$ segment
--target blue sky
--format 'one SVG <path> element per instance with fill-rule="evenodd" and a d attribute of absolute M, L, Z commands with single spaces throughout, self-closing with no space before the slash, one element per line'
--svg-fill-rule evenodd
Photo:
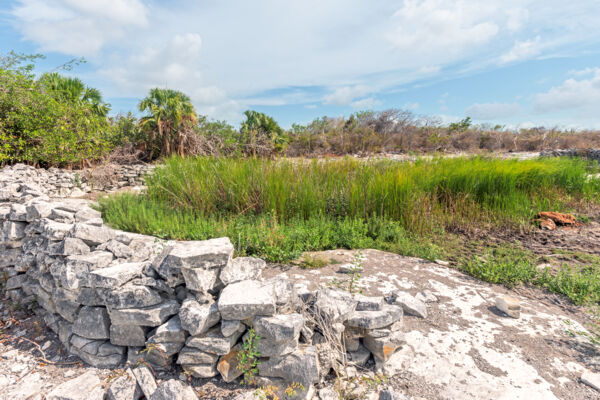
<path fill-rule="evenodd" d="M 245 109 L 254 109 L 269 113 L 287 127 L 293 122 L 305 123 L 317 117 L 345 115 L 364 109 L 400 108 L 436 118 L 445 123 L 469 116 L 478 123 L 500 124 L 512 127 L 555 126 L 566 128 L 600 128 L 600 1 L 592 0 L 563 1 L 559 0 L 423 0 L 384 1 L 337 0 L 0 0 L 0 51 L 39 52 L 47 55 L 38 70 L 49 70 L 74 57 L 85 57 L 87 62 L 70 72 L 102 91 L 116 113 L 132 110 L 150 88 L 167 86 L 189 94 L 199 113 L 238 124 Z"/>

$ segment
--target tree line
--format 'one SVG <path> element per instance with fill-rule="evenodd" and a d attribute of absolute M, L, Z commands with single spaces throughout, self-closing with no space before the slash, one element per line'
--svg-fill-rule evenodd
<path fill-rule="evenodd" d="M 446 126 L 434 118 L 420 117 L 410 112 L 398 109 L 356 112 L 347 117 L 319 117 L 307 124 L 293 124 L 290 129 L 283 129 L 271 116 L 252 110 L 246 111 L 240 127 L 236 128 L 224 121 L 216 121 L 197 114 L 190 98 L 182 92 L 166 88 L 154 88 L 138 103 L 139 118 L 132 114 L 110 116 L 110 107 L 98 89 L 87 86 L 80 79 L 63 74 L 82 60 L 74 60 L 52 71 L 36 76 L 33 68 L 42 55 L 25 55 L 12 52 L 0 58 L 0 164 L 26 163 L 39 166 L 82 167 L 103 161 L 124 162 L 152 161 L 170 155 L 252 156 L 256 157 L 291 156 L 308 156 L 416 152 L 529 151 L 560 148 L 600 147 L 600 136 L 597 131 L 570 131 L 546 128 L 512 130 L 499 126 L 473 125 L 469 117 Z"/>

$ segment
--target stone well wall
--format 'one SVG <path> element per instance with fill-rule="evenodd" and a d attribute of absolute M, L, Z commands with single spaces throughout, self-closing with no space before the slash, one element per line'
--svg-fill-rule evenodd
<path fill-rule="evenodd" d="M 346 361 L 351 365 L 364 366 L 372 358 L 381 366 L 404 341 L 402 329 L 403 310 L 414 311 L 420 307 L 404 299 L 358 296 L 338 289 L 324 288 L 314 292 L 301 291 L 285 277 L 262 279 L 260 274 L 266 262 L 255 258 L 233 258 L 234 248 L 229 239 L 221 238 L 204 241 L 164 241 L 153 237 L 114 230 L 104 225 L 99 212 L 91 208 L 86 201 L 75 199 L 50 200 L 46 192 L 31 182 L 32 170 L 24 167 L 12 167 L 0 171 L 0 222 L 2 226 L 0 269 L 5 278 L 5 291 L 13 302 L 34 305 L 68 351 L 95 367 L 112 368 L 126 363 L 149 363 L 156 369 L 173 367 L 178 364 L 191 375 L 204 378 L 218 376 L 229 383 L 242 375 L 236 357 L 251 327 L 259 337 L 256 350 L 261 354 L 256 383 L 284 388 L 291 383 L 301 383 L 306 390 L 299 391 L 297 398 L 309 398 L 315 384 L 324 378 L 335 364 Z M 335 343 L 343 343 L 346 352 L 335 352 Z M 35 171 L 36 176 L 45 176 L 46 172 Z"/>
<path fill-rule="evenodd" d="M 584 150 L 572 149 L 565 149 L 563 150 L 552 150 L 542 151 L 540 154 L 541 157 L 580 157 L 587 158 L 591 160 L 600 161 L 600 149 L 588 149 Z"/>

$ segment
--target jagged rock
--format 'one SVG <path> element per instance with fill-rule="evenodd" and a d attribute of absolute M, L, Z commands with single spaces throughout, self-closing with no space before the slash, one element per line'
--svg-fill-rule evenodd
<path fill-rule="evenodd" d="M 110 240 L 114 237 L 114 232 L 110 229 L 106 227 L 102 226 L 100 227 L 84 223 L 76 223 L 73 227 L 70 232 L 70 236 L 83 240 L 87 244 L 91 246 L 96 246 L 101 244 Z"/>
<path fill-rule="evenodd" d="M 430 303 L 439 301 L 438 300 L 438 299 L 432 292 L 428 290 L 426 290 L 419 292 L 415 297 L 416 299 L 425 303 Z"/>
<path fill-rule="evenodd" d="M 262 282 L 262 290 L 269 291 L 275 300 L 275 303 L 277 307 L 277 311 L 282 313 L 292 311 L 295 307 L 298 297 L 294 286 L 291 280 L 283 277 L 274 277 Z"/>
<path fill-rule="evenodd" d="M 90 283 L 92 287 L 109 288 L 116 288 L 134 279 L 142 276 L 144 268 L 149 264 L 146 263 L 126 263 L 93 271 L 90 274 Z"/>
<path fill-rule="evenodd" d="M 156 382 L 152 373 L 148 367 L 144 366 L 140 366 L 133 369 L 132 372 L 135 377 L 138 384 L 143 394 L 146 398 L 150 398 L 151 394 L 156 390 L 157 386 Z"/>
<path fill-rule="evenodd" d="M 75 221 L 78 222 L 87 222 L 87 221 L 101 218 L 101 212 L 100 212 L 89 207 L 83 207 L 85 208 L 79 210 L 75 212 Z"/>
<path fill-rule="evenodd" d="M 63 318 L 71 323 L 74 323 L 77 317 L 79 311 L 81 307 L 81 304 L 68 300 L 56 300 L 56 309 L 57 313 L 61 315 Z"/>
<path fill-rule="evenodd" d="M 113 380 L 112 380 L 107 392 L 107 400 L 136 400 L 142 397 L 142 393 L 138 390 L 135 377 L 133 375 L 132 371 L 128 368 L 122 375 Z"/>
<path fill-rule="evenodd" d="M 22 287 L 24 282 L 27 280 L 27 275 L 23 274 L 19 275 L 16 275 L 6 280 L 5 286 L 4 289 L 6 290 L 10 290 L 17 289 Z"/>
<path fill-rule="evenodd" d="M 84 306 L 79 312 L 78 316 L 73 325 L 73 333 L 89 339 L 108 339 L 110 336 L 109 330 L 110 324 L 110 319 L 106 308 L 102 307 L 90 307 Z"/>
<path fill-rule="evenodd" d="M 389 336 L 379 337 L 374 337 L 368 334 L 363 338 L 363 345 L 378 359 L 384 362 L 388 360 L 398 348 L 405 344 L 404 334 L 400 331 L 394 331 Z"/>
<path fill-rule="evenodd" d="M 113 345 L 124 346 L 130 346 L 134 347 L 139 346 L 144 346 L 146 342 L 146 334 L 147 328 L 133 324 L 121 325 L 112 324 L 110 327 L 110 341 Z"/>
<path fill-rule="evenodd" d="M 220 278 L 224 285 L 226 285 L 244 280 L 255 280 L 259 278 L 263 269 L 265 268 L 266 264 L 264 260 L 252 257 L 239 257 L 234 259 L 221 270 L 220 274 Z"/>
<path fill-rule="evenodd" d="M 145 355 L 146 360 L 151 363 L 162 367 L 167 368 L 172 364 L 173 360 L 173 356 L 175 355 L 183 348 L 184 344 L 175 342 L 167 342 L 163 343 L 147 343 L 146 348 L 147 351 Z"/>
<path fill-rule="evenodd" d="M 197 348 L 203 351 L 219 355 L 224 355 L 230 352 L 232 348 L 243 333 L 243 330 L 236 331 L 234 334 L 228 337 L 223 336 L 219 327 L 215 327 L 204 334 L 200 336 L 190 336 L 186 342 L 186 346 Z"/>
<path fill-rule="evenodd" d="M 3 223 L 2 234 L 2 241 L 12 241 L 21 239 L 25 237 L 25 228 L 27 224 L 23 222 L 6 221 Z"/>
<path fill-rule="evenodd" d="M 180 342 L 182 343 L 186 341 L 187 335 L 183 329 L 181 323 L 180 316 L 176 315 L 163 324 L 158 327 L 150 333 L 148 341 L 152 343 L 176 342 Z"/>
<path fill-rule="evenodd" d="M 65 223 L 73 223 L 74 221 L 74 213 L 56 208 L 53 208 L 48 218 L 58 222 Z"/>
<path fill-rule="evenodd" d="M 180 268 L 187 268 L 191 269 L 200 268 L 204 269 L 221 268 L 228 264 L 232 257 L 234 249 L 228 237 L 219 238 L 202 241 L 198 241 L 176 242 L 164 261 L 171 267 Z"/>
<path fill-rule="evenodd" d="M 232 335 L 237 331 L 244 328 L 244 326 L 242 322 L 237 320 L 222 320 L 221 323 L 221 333 L 225 336 L 227 337 Z"/>
<path fill-rule="evenodd" d="M 179 303 L 174 300 L 167 300 L 154 306 L 142 308 L 126 309 L 114 310 L 109 308 L 109 313 L 110 319 L 113 324 L 121 324 L 119 325 L 131 324 L 143 326 L 158 326 L 165 322 L 169 317 L 175 314 L 179 311 Z"/>
<path fill-rule="evenodd" d="M 186 299 L 182 304 L 179 314 L 182 328 L 189 332 L 192 335 L 199 335 L 206 332 L 212 327 L 220 321 L 220 314 L 218 308 L 217 303 L 205 304 L 201 305 L 196 301 L 192 299 Z"/>
<path fill-rule="evenodd" d="M 117 258 L 131 258 L 133 255 L 133 250 L 127 246 L 114 239 L 112 239 L 107 242 L 100 245 L 97 249 L 110 251 Z"/>
<path fill-rule="evenodd" d="M 78 377 L 63 383 L 59 385 L 46 395 L 45 400 L 104 400 L 104 389 L 96 372 L 92 371 L 88 371 Z"/>
<path fill-rule="evenodd" d="M 376 329 L 388 326 L 402 319 L 403 315 L 403 310 L 401 307 L 392 305 L 386 305 L 381 311 L 356 311 L 351 314 L 345 322 L 346 326 L 354 328 L 367 329 Z"/>
<path fill-rule="evenodd" d="M 47 219 L 43 219 L 41 223 L 42 225 L 41 230 L 44 236 L 49 240 L 63 240 L 67 234 L 72 229 L 73 225 L 57 222 Z M 34 224 L 30 224 L 31 227 Z"/>
<path fill-rule="evenodd" d="M 349 351 L 348 353 L 349 357 L 349 361 L 353 364 L 357 366 L 364 366 L 367 362 L 370 356 L 371 356 L 371 352 L 365 347 L 359 343 L 358 349 L 355 351 Z"/>
<path fill-rule="evenodd" d="M 355 310 L 358 303 L 351 294 L 340 289 L 323 288 L 317 292 L 314 307 L 326 320 L 331 322 L 342 321 L 348 318 Z"/>
<path fill-rule="evenodd" d="M 231 382 L 241 376 L 243 372 L 239 365 L 238 357 L 241 346 L 238 344 L 227 354 L 221 357 L 217 365 L 217 369 L 220 374 L 222 378 L 225 382 Z"/>
<path fill-rule="evenodd" d="M 296 349 L 293 353 L 279 357 L 272 357 L 265 361 L 259 364 L 259 375 L 267 377 L 283 378 L 288 383 L 296 382 L 302 384 L 306 388 L 319 381 L 319 374 L 318 363 L 315 348 L 311 346 Z"/>
<path fill-rule="evenodd" d="M 353 296 L 357 302 L 355 311 L 379 311 L 384 307 L 385 301 L 383 297 L 379 296 L 370 297 L 361 295 L 360 294 Z"/>
<path fill-rule="evenodd" d="M 107 267 L 111 262 L 113 257 L 112 253 L 100 251 L 82 255 L 74 255 L 67 257 L 66 264 L 57 263 L 51 266 L 51 274 L 57 279 L 59 279 L 63 287 L 73 290 L 85 286 L 90 286 L 90 271 Z"/>
<path fill-rule="evenodd" d="M 180 268 L 181 272 L 183 276 L 187 289 L 205 293 L 213 290 L 218 287 L 221 283 L 219 280 L 219 276 L 220 270 L 215 268 L 211 269 L 197 268 Z"/>
<path fill-rule="evenodd" d="M 197 378 L 204 378 L 202 379 L 211 378 L 216 376 L 220 374 L 217 370 L 216 363 L 214 364 L 209 364 L 187 365 L 184 366 L 184 370 L 191 375 Z"/>
<path fill-rule="evenodd" d="M 103 298 L 104 300 L 104 304 L 111 309 L 117 310 L 120 309 L 126 309 L 150 307 L 158 304 L 162 302 L 162 298 L 157 291 L 145 286 L 140 286 L 129 284 L 113 290 L 107 290 Z"/>
<path fill-rule="evenodd" d="M 498 309 L 508 316 L 514 318 L 520 318 L 520 311 L 521 307 L 518 299 L 505 295 L 496 298 L 495 304 Z"/>
<path fill-rule="evenodd" d="M 226 286 L 221 293 L 218 302 L 218 308 L 222 318 L 229 320 L 243 320 L 258 315 L 265 315 L 267 316 L 275 314 L 275 300 L 271 292 L 264 290 L 259 281 L 250 280 L 246 280 Z"/>
<path fill-rule="evenodd" d="M 289 314 L 285 315 L 276 315 L 272 317 L 256 317 L 253 321 L 253 327 L 257 335 L 261 338 L 258 342 L 257 349 L 263 357 L 288 354 L 294 351 L 297 347 L 300 333 L 304 324 L 304 318 L 299 314 Z"/>
<path fill-rule="evenodd" d="M 149 400 L 197 400 L 198 398 L 194 392 L 192 388 L 177 380 L 171 379 L 172 380 L 165 381 L 160 384 L 154 392 L 150 395 Z"/>
<path fill-rule="evenodd" d="M 394 297 L 393 304 L 401 306 L 405 313 L 411 315 L 416 316 L 422 318 L 427 318 L 427 309 L 425 303 L 422 301 L 418 300 L 408 293 L 400 291 L 395 291 L 393 294 Z"/>
<path fill-rule="evenodd" d="M 44 202 L 37 202 L 26 206 L 26 220 L 29 222 L 39 219 L 47 218 L 50 214 L 52 210 L 52 205 L 48 203 Z"/>
<path fill-rule="evenodd" d="M 60 247 L 60 254 L 65 256 L 78 255 L 85 255 L 90 253 L 91 251 L 88 245 L 80 239 L 67 237 L 62 241 L 62 245 Z"/>
<path fill-rule="evenodd" d="M 184 346 L 181 350 L 178 355 L 177 364 L 183 364 L 181 365 L 192 364 L 212 364 L 216 363 L 219 358 L 219 356 L 215 354 L 203 351 L 193 347 Z"/>

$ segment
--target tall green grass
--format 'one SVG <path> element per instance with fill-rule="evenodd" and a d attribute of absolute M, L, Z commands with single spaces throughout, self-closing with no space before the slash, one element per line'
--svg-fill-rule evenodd
<path fill-rule="evenodd" d="M 573 196 L 588 196 L 598 192 L 598 182 L 586 179 L 589 167 L 585 161 L 570 159 L 506 160 L 479 158 L 443 158 L 432 160 L 421 160 L 413 163 L 381 160 L 367 162 L 353 159 L 304 161 L 256 159 L 170 158 L 148 178 L 148 199 L 205 216 L 231 216 L 272 214 L 280 221 L 326 216 L 336 218 L 369 218 L 380 217 L 396 221 L 410 231 L 422 233 L 462 220 L 517 220 L 532 217 L 537 211 L 550 209 L 562 210 Z"/>

